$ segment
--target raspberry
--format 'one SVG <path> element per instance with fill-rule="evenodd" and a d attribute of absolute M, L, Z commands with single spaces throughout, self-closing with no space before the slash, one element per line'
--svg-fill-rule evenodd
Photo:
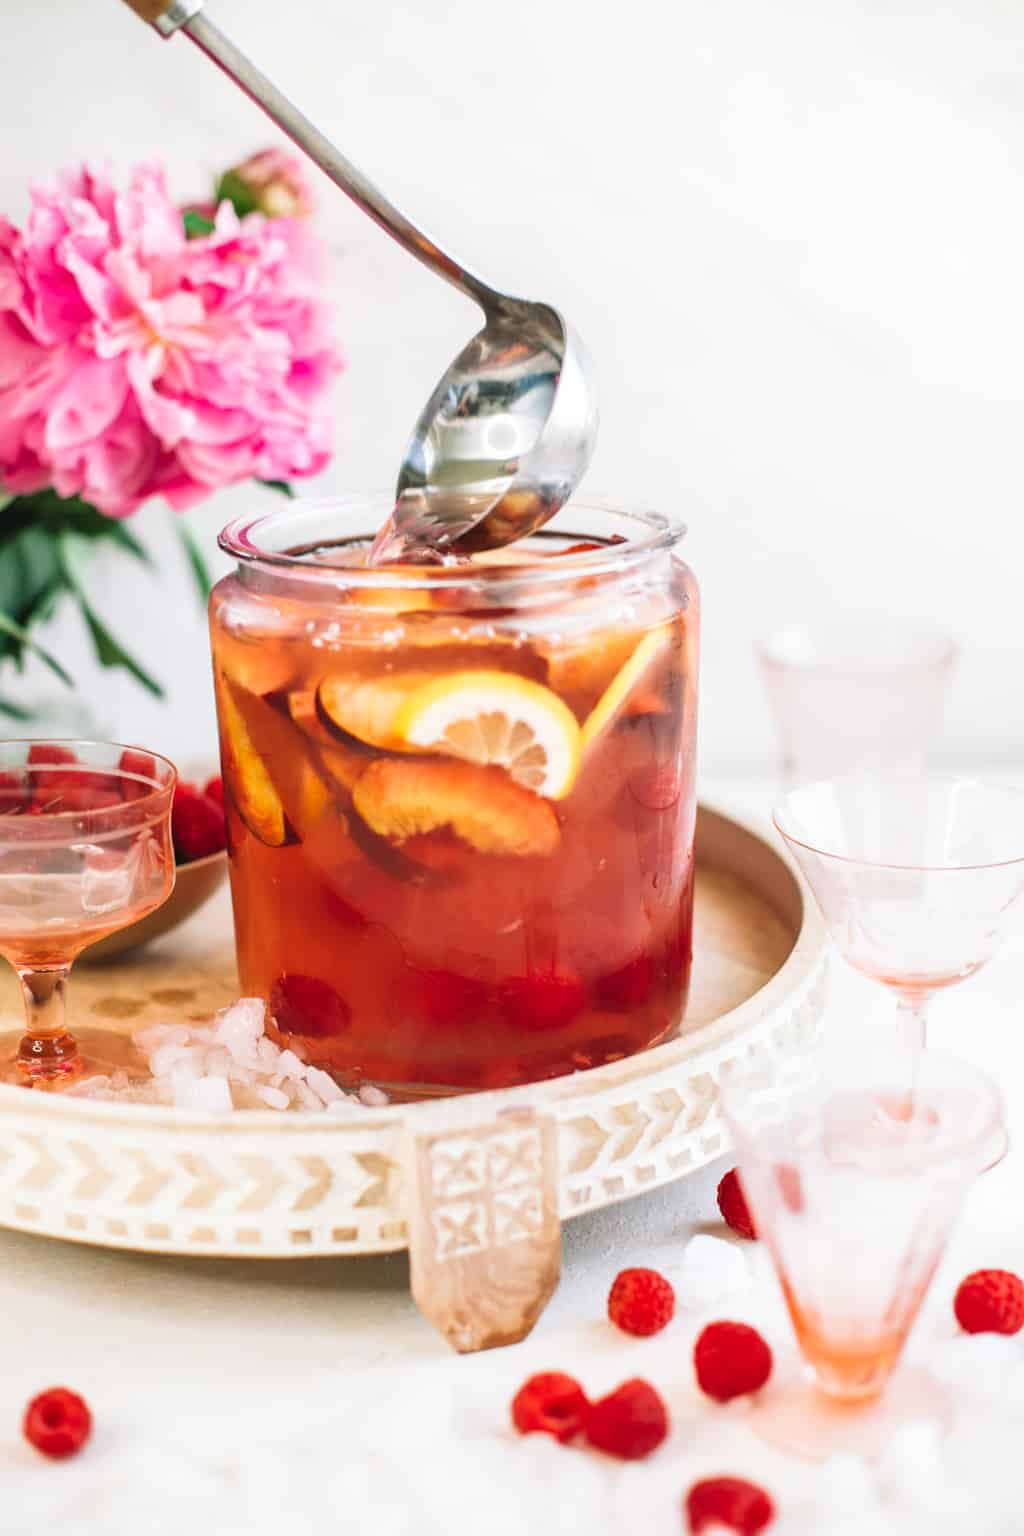
<path fill-rule="evenodd" d="M 481 981 L 446 970 L 410 968 L 413 992 L 413 1006 L 416 1013 L 426 1023 L 435 1027 L 458 1027 L 479 1021 L 487 1006 L 487 989 Z"/>
<path fill-rule="evenodd" d="M 710 1324 L 701 1332 L 694 1347 L 694 1362 L 699 1386 L 708 1396 L 723 1402 L 738 1396 L 757 1391 L 767 1382 L 772 1370 L 773 1358 L 769 1346 L 755 1329 L 745 1324 L 728 1321 L 718 1321 Z"/>
<path fill-rule="evenodd" d="M 90 1436 L 92 1425 L 91 1412 L 82 1398 L 65 1388 L 52 1388 L 38 1395 L 29 1404 L 24 1415 L 23 1430 L 26 1439 L 43 1454 L 53 1459 L 64 1459 L 77 1454 Z"/>
<path fill-rule="evenodd" d="M 654 1451 L 667 1438 L 669 1421 L 665 1404 L 655 1389 L 642 1379 L 634 1378 L 625 1382 L 604 1398 L 588 1406 L 584 1418 L 584 1432 L 590 1444 L 600 1450 L 627 1460 L 642 1459 Z"/>
<path fill-rule="evenodd" d="M 518 1391 L 512 1402 L 512 1420 L 517 1430 L 522 1434 L 544 1431 L 564 1443 L 581 1431 L 588 1402 L 581 1386 L 574 1378 L 559 1372 L 545 1372 L 531 1376 Z"/>
<path fill-rule="evenodd" d="M 28 765 L 70 765 L 77 764 L 79 760 L 76 754 L 72 749 L 56 744 L 41 742 L 34 742 L 30 748 L 27 757 Z"/>
<path fill-rule="evenodd" d="M 652 764 L 637 771 L 628 781 L 629 794 L 644 809 L 660 812 L 670 810 L 678 803 L 682 788 L 680 767 L 674 763 Z"/>
<path fill-rule="evenodd" d="M 226 848 L 226 834 L 223 810 L 205 796 L 193 785 L 179 782 L 175 791 L 171 818 L 172 838 L 178 862 L 187 863 L 216 853 Z"/>
<path fill-rule="evenodd" d="M 1009 1335 L 1018 1333 L 1024 1325 L 1024 1283 L 1015 1273 L 997 1269 L 978 1270 L 969 1275 L 961 1282 L 954 1299 L 954 1312 L 961 1327 L 968 1333 L 990 1332 Z"/>
<path fill-rule="evenodd" d="M 717 1204 L 723 1219 L 730 1229 L 747 1240 L 756 1240 L 758 1234 L 739 1179 L 738 1170 L 734 1168 L 724 1175 L 717 1188 Z"/>
<path fill-rule="evenodd" d="M 125 748 L 119 760 L 119 767 L 122 774 L 139 776 L 121 778 L 119 782 L 122 797 L 126 802 L 142 798 L 151 793 L 156 776 L 156 766 L 153 757 L 148 753 L 132 748 Z"/>
<path fill-rule="evenodd" d="M 222 808 L 224 807 L 224 794 L 222 778 L 218 775 L 210 778 L 204 787 L 203 792 L 206 797 L 212 800 Z"/>
<path fill-rule="evenodd" d="M 506 981 L 502 989 L 502 1005 L 508 1022 L 515 1027 L 537 1031 L 558 1029 L 567 1026 L 586 1004 L 586 990 L 582 980 L 573 972 L 552 970 L 547 972 L 536 972 Z"/>
<path fill-rule="evenodd" d="M 772 1522 L 776 1511 L 772 1500 L 767 1493 L 756 1485 L 734 1477 L 718 1477 L 701 1481 L 693 1485 L 686 1496 L 685 1507 L 689 1530 L 695 1536 L 710 1526 L 727 1526 L 741 1536 L 756 1536 Z"/>
<path fill-rule="evenodd" d="M 656 1271 L 645 1268 L 629 1268 L 620 1272 L 614 1281 L 609 1293 L 607 1307 L 609 1319 L 624 1332 L 639 1336 L 649 1336 L 662 1330 L 673 1318 L 675 1307 L 675 1293 L 670 1283 Z"/>
<path fill-rule="evenodd" d="M 643 951 L 617 970 L 601 977 L 596 986 L 598 1000 L 605 1007 L 612 1009 L 627 1009 L 639 1006 L 646 1001 L 652 991 L 655 979 L 655 965 L 653 956 Z"/>
<path fill-rule="evenodd" d="M 0 772 L 0 814 L 20 812 L 26 808 L 27 790 L 23 774 L 11 772 Z"/>
<path fill-rule="evenodd" d="M 340 1035 L 347 1031 L 350 1021 L 349 1006 L 328 983 L 316 977 L 295 973 L 285 973 L 274 982 L 269 998 L 270 1010 L 279 1030 L 285 1034 L 297 1034 L 312 1038 L 322 1038 Z"/>

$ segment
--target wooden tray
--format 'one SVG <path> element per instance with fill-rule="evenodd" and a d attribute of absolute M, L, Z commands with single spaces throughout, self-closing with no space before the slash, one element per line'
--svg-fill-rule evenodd
<path fill-rule="evenodd" d="M 557 1281 L 560 1221 L 681 1177 L 719 1155 L 727 1146 L 717 1104 L 717 1076 L 722 1063 L 755 1050 L 781 1050 L 816 1033 L 823 1010 L 827 944 L 821 919 L 786 859 L 759 831 L 703 806 L 699 812 L 695 960 L 690 1007 L 679 1037 L 625 1061 L 525 1088 L 370 1111 L 352 1121 L 302 1113 L 246 1112 L 223 1117 L 38 1094 L 0 1084 L 0 1225 L 108 1246 L 188 1254 L 276 1257 L 411 1250 L 412 1289 L 419 1304 L 459 1349 L 474 1349 L 520 1337 L 528 1331 Z M 128 1031 L 161 1019 L 206 1019 L 237 996 L 228 894 L 225 890 L 197 917 L 158 943 L 108 964 L 77 966 L 70 991 L 75 1026 L 112 1022 Z M 19 1024 L 20 1002 L 13 974 L 0 977 L 0 1015 L 6 1028 Z"/>

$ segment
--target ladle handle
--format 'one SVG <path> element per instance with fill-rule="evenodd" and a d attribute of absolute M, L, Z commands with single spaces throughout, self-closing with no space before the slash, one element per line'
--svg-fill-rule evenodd
<path fill-rule="evenodd" d="M 479 304 L 487 313 L 503 307 L 506 299 L 458 263 L 418 229 L 309 120 L 203 13 L 203 0 L 123 0 L 126 5 L 167 39 L 180 29 L 278 125 L 365 213 L 422 263 Z"/>

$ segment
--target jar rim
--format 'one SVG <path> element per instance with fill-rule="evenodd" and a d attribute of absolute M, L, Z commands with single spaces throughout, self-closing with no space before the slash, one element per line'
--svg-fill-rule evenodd
<path fill-rule="evenodd" d="M 527 582 L 532 586 L 563 583 L 568 579 L 617 575 L 677 546 L 688 530 L 680 518 L 651 509 L 625 510 L 609 500 L 596 498 L 570 502 L 553 521 L 576 514 L 585 520 L 588 514 L 612 516 L 642 530 L 638 537 L 561 557 L 549 564 L 530 560 L 448 566 L 384 566 L 372 568 L 308 559 L 307 555 L 261 546 L 272 528 L 298 534 L 304 519 L 309 524 L 329 512 L 374 514 L 374 525 L 351 535 L 369 537 L 392 508 L 394 498 L 387 495 L 355 494 L 320 498 L 300 499 L 273 511 L 238 517 L 226 525 L 218 537 L 218 546 L 242 566 L 276 575 L 322 582 L 343 577 L 346 587 L 418 590 L 439 585 L 456 589 L 470 585 Z M 545 531 L 582 542 L 595 535 L 584 527 L 561 530 L 548 526 Z M 291 538 L 291 548 L 314 542 Z"/>

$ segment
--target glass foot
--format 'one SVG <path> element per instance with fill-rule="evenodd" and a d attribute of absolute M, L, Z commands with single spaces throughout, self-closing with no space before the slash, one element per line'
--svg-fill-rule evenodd
<path fill-rule="evenodd" d="M 783 1380 L 759 1394 L 748 1421 L 756 1436 L 774 1447 L 806 1460 L 821 1462 L 835 1455 L 855 1455 L 871 1461 L 881 1455 L 897 1426 L 912 1421 L 938 1421 L 944 1433 L 949 1429 L 954 1414 L 950 1391 L 924 1369 L 907 1366 L 896 1371 L 882 1394 L 867 1400 L 845 1401 L 827 1396 L 802 1375 Z"/>
<path fill-rule="evenodd" d="M 1001 1127 L 992 1135 L 984 1149 L 982 1166 L 979 1172 L 987 1173 L 1000 1164 L 1008 1154 L 1010 1147 L 1009 1137 L 1005 1129 Z"/>
<path fill-rule="evenodd" d="M 119 1072 L 126 1074 L 132 1083 L 149 1077 L 147 1064 L 133 1045 L 130 1037 L 112 1030 L 83 1028 L 74 1034 L 46 1040 L 34 1039 L 19 1032 L 0 1033 L 0 1082 L 48 1092 L 61 1092 L 95 1076 L 111 1076 Z"/>

